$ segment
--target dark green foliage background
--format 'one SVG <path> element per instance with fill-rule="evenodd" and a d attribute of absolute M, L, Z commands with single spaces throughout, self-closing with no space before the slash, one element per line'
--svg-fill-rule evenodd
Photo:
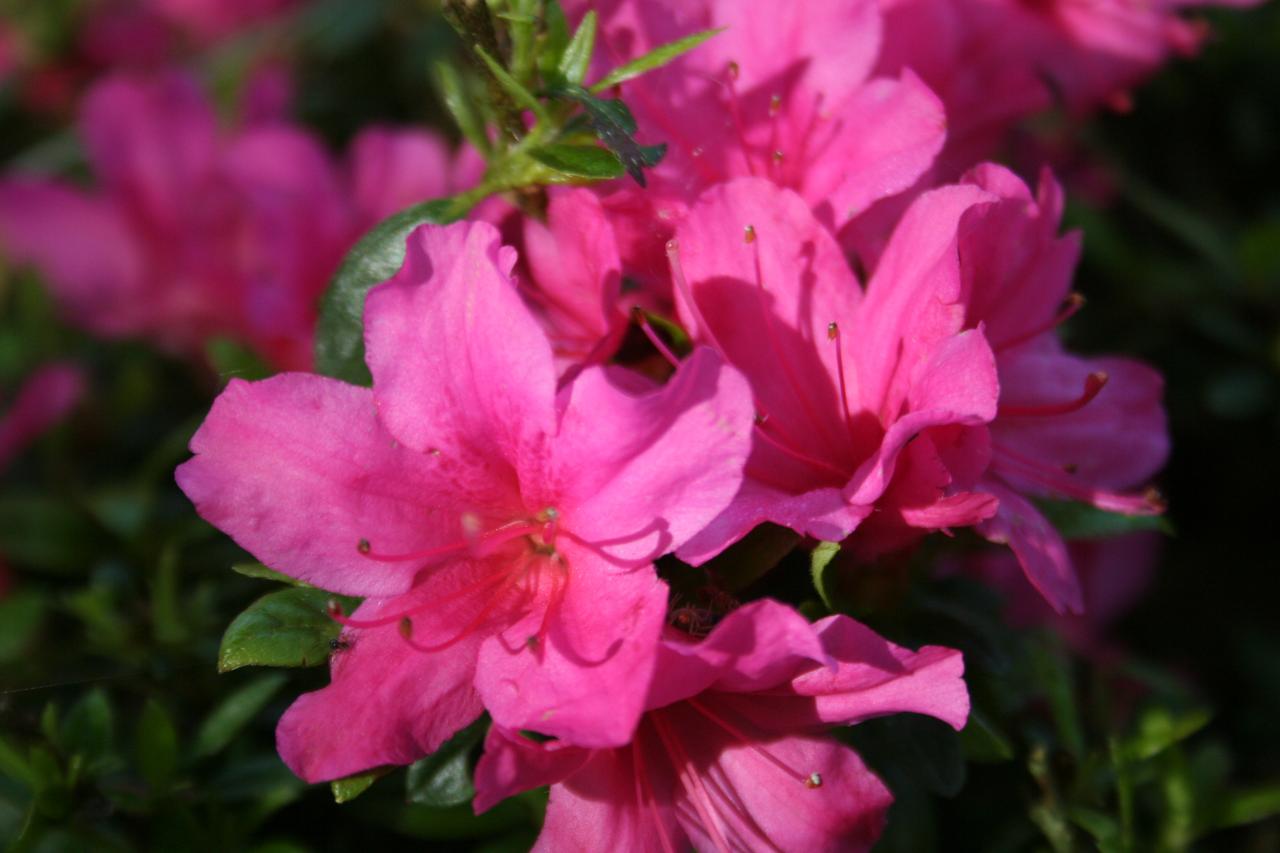
<path fill-rule="evenodd" d="M 917 583 L 904 593 L 872 567 L 853 611 L 896 640 L 958 644 L 965 650 L 981 720 L 959 737 L 912 717 L 873 721 L 848 735 L 898 794 L 885 849 L 1022 850 L 1086 848 L 1266 850 L 1280 849 L 1280 823 L 1249 821 L 1280 810 L 1280 634 L 1274 516 L 1280 463 L 1280 173 L 1274 166 L 1280 138 L 1280 9 L 1273 5 L 1242 14 L 1213 14 L 1217 37 L 1196 61 L 1178 63 L 1137 94 L 1135 110 L 1077 128 L 1084 154 L 1114 175 L 1116 192 L 1107 206 L 1074 199 L 1068 218 L 1086 231 L 1085 258 L 1077 280 L 1090 305 L 1065 331 L 1082 352 L 1127 352 L 1156 364 L 1165 374 L 1175 453 L 1162 479 L 1176 536 L 1167 543 L 1153 590 L 1115 631 L 1126 656 L 1101 668 L 1074 661 L 1047 634 L 1016 635 L 1002 625 L 998 601 L 982 588 L 959 581 Z M 71 421 L 45 437 L 0 479 L 0 548 L 16 579 L 0 606 L 0 840 L 26 850 L 317 850 L 364 849 L 520 850 L 534 839 L 545 794 L 528 794 L 475 819 L 466 805 L 442 808 L 405 800 L 432 797 L 426 771 L 392 773 L 350 803 L 335 804 L 328 786 L 304 787 L 279 763 L 273 748 L 273 724 L 294 695 L 325 683 L 325 669 L 216 671 L 220 637 L 237 613 L 279 585 L 229 571 L 246 556 L 195 517 L 171 478 L 190 434 L 227 377 L 258 375 L 259 365 L 230 342 L 210 348 L 215 376 L 137 345 L 94 342 L 62 325 L 34 278 L 0 270 L 0 386 L 8 394 L 31 368 L 51 358 L 74 358 L 92 373 L 91 396 Z M 299 66 L 299 115 L 338 147 L 371 120 L 445 124 L 427 70 L 454 45 L 447 29 L 402 3 L 318 3 L 289 42 Z M 25 115 L 8 92 L 0 94 L 0 156 L 7 162 L 57 133 L 62 143 L 37 155 L 80 171 L 74 141 L 56 122 Z M 806 558 L 797 551 L 764 580 L 744 579 L 748 592 L 767 592 L 815 607 Z M 238 68 L 230 59 L 203 66 L 222 91 L 233 87 Z"/>

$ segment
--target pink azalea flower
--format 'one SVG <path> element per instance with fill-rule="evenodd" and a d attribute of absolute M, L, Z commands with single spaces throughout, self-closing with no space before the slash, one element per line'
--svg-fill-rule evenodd
<path fill-rule="evenodd" d="M 521 279 L 522 290 L 549 334 L 560 371 L 575 365 L 605 362 L 616 352 L 626 331 L 628 318 L 622 306 L 621 262 L 615 232 L 596 193 L 583 189 L 552 190 L 545 224 L 527 216 L 523 221 L 523 255 L 528 271 L 527 280 Z"/>
<path fill-rule="evenodd" d="M 143 5 L 201 41 L 210 42 L 228 36 L 252 26 L 261 24 L 301 4 L 301 0 L 143 0 Z"/>
<path fill-rule="evenodd" d="M 817 538 L 840 541 L 873 512 L 917 529 L 937 529 L 975 523 L 993 513 L 996 501 L 971 489 L 986 463 L 986 446 L 958 427 L 983 425 L 995 416 L 998 391 L 994 359 L 980 330 L 964 328 L 957 226 L 963 211 L 992 198 L 976 187 L 949 187 L 923 196 L 905 216 L 864 296 L 838 245 L 800 197 L 760 179 L 747 178 L 708 190 L 682 224 L 671 250 L 682 318 L 696 339 L 715 347 L 751 380 L 759 419 L 742 489 L 729 509 L 680 552 L 682 557 L 697 561 L 714 554 L 761 522 L 770 521 Z"/>
<path fill-rule="evenodd" d="M 309 367 L 317 300 L 345 251 L 364 230 L 406 199 L 419 200 L 446 193 L 451 187 L 436 139 L 422 133 L 369 129 L 354 144 L 350 180 L 340 173 L 318 141 L 300 129 L 276 120 L 221 133 L 209 103 L 189 77 L 174 74 L 152 79 L 116 75 L 96 85 L 85 100 L 81 126 L 100 188 L 87 192 L 64 181 L 19 175 L 0 182 L 0 245 L 17 261 L 39 267 L 71 321 L 107 337 L 144 336 L 175 352 L 198 355 L 209 337 L 226 334 L 250 344 L 273 365 L 283 368 Z"/>
<path fill-rule="evenodd" d="M 670 634 L 663 642 L 642 721 L 630 743 L 613 749 L 592 749 L 557 741 L 538 743 L 507 727 L 492 726 L 476 774 L 476 810 L 482 812 L 510 794 L 551 783 L 546 821 L 535 850 L 595 849 L 608 836 L 610 848 L 622 851 L 675 850 L 868 850 L 880 835 L 892 795 L 851 749 L 821 735 L 824 730 L 895 712 L 931 714 L 959 730 L 970 711 L 960 652 L 932 645 L 915 652 L 893 645 L 846 616 L 831 616 L 811 626 L 794 610 L 766 599 L 731 613 L 698 643 Z"/>
<path fill-rule="evenodd" d="M 967 326 L 983 325 L 997 358 L 1001 392 L 998 416 L 990 427 L 991 465 L 983 475 L 980 489 L 1000 499 L 999 512 L 978 529 L 989 539 L 1010 544 L 1031 581 L 1057 610 L 1081 611 L 1084 602 L 1063 541 L 1025 496 L 1076 499 L 1113 512 L 1148 514 L 1163 508 L 1153 493 L 1122 491 L 1144 484 L 1164 464 L 1169 448 L 1159 373 L 1139 362 L 1115 357 L 1085 359 L 1065 353 L 1053 329 L 1081 305 L 1068 293 L 1079 253 L 1079 234 L 1058 235 L 1063 200 L 1060 188 L 1046 172 L 1035 197 L 1017 176 L 1000 167 L 984 164 L 967 175 L 965 181 L 996 196 L 999 202 L 969 213 L 961 227 Z"/>
<path fill-rule="evenodd" d="M 662 247 L 686 209 L 706 187 L 735 177 L 758 176 L 797 191 L 826 225 L 838 229 L 878 199 L 906 189 L 925 171 L 942 145 L 946 128 L 941 104 L 910 70 L 872 77 L 880 42 L 880 16 L 875 0 L 780 3 L 767 0 L 703 0 L 677 3 L 614 0 L 589 4 L 601 14 L 601 55 L 614 65 L 697 30 L 723 26 L 725 31 L 666 67 L 624 84 L 624 94 L 642 130 L 669 144 L 666 160 L 653 172 L 648 192 L 626 187 L 606 202 L 613 216 L 628 221 L 619 225 L 627 271 L 646 283 L 666 281 Z"/>
<path fill-rule="evenodd" d="M 300 698 L 280 721 L 279 748 L 288 765 L 307 780 L 331 779 L 379 765 L 408 763 L 432 751 L 485 708 L 504 726 L 538 730 L 588 747 L 626 744 L 641 713 L 666 607 L 666 592 L 650 561 L 686 541 L 728 503 L 738 486 L 750 438 L 750 394 L 743 379 L 709 350 L 698 351 L 662 389 L 619 368 L 590 367 L 557 391 L 551 346 L 509 277 L 516 258 L 487 223 L 466 223 L 413 231 L 403 270 L 368 296 L 365 314 L 367 356 L 374 382 L 372 391 L 319 376 L 288 374 L 257 383 L 231 382 L 192 441 L 195 458 L 178 468 L 178 483 L 205 517 L 270 566 L 325 589 L 367 598 L 345 623 L 350 648 L 334 656 L 330 686 Z"/>

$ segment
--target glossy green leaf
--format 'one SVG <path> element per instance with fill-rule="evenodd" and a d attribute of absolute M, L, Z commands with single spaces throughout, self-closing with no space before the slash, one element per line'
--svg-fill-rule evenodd
<path fill-rule="evenodd" d="M 23 587 L 8 593 L 0 601 L 0 662 L 10 661 L 22 655 L 33 643 L 43 621 L 47 605 L 45 596 L 36 588 Z"/>
<path fill-rule="evenodd" d="M 581 84 L 587 72 L 594 51 L 597 32 L 598 16 L 593 9 L 585 14 L 561 56 L 558 63 L 558 70 L 563 79 L 574 84 Z"/>
<path fill-rule="evenodd" d="M 474 723 L 457 733 L 440 747 L 436 752 L 410 766 L 406 782 L 406 799 L 411 802 L 438 807 L 449 807 L 469 801 L 475 793 L 470 770 L 470 752 L 481 741 L 488 729 L 489 721 L 487 717 L 482 717 Z"/>
<path fill-rule="evenodd" d="M 410 207 L 384 220 L 363 236 L 347 254 L 324 295 L 316 335 L 316 368 L 318 372 L 357 384 L 368 385 L 371 377 L 364 362 L 363 315 L 365 297 L 371 288 L 393 277 L 404 262 L 406 238 L 413 229 L 424 223 L 448 223 L 465 214 L 469 205 L 451 198 L 434 200 Z"/>
<path fill-rule="evenodd" d="M 964 785 L 966 769 L 959 736 L 947 723 L 925 715 L 905 713 L 865 721 L 849 730 L 848 736 L 860 753 L 876 771 L 885 776 L 892 788 L 895 782 L 924 788 L 940 796 L 953 797 Z"/>
<path fill-rule="evenodd" d="M 1013 745 L 1008 736 L 998 728 L 992 720 L 976 706 L 971 711 L 965 727 L 959 735 L 966 760 L 982 763 L 995 763 L 1013 760 L 1015 754 Z"/>
<path fill-rule="evenodd" d="M 765 575 L 793 550 L 800 541 L 800 536 L 787 528 L 767 523 L 759 526 L 705 565 L 706 570 L 729 592 L 740 592 L 753 584 Z"/>
<path fill-rule="evenodd" d="M 590 126 L 600 141 L 617 156 L 628 174 L 642 187 L 646 185 L 644 169 L 657 165 L 665 154 L 666 144 L 646 146 L 641 145 L 633 138 L 638 129 L 634 116 L 622 100 L 597 98 L 581 86 L 566 84 L 553 87 L 551 92 L 554 97 L 566 99 L 580 104 L 585 112 Z"/>
<path fill-rule="evenodd" d="M 1227 796 L 1217 812 L 1215 825 L 1222 828 L 1245 825 L 1280 815 L 1280 783 L 1247 790 L 1233 792 Z"/>
<path fill-rule="evenodd" d="M 551 169 L 563 175 L 594 180 L 605 180 L 619 177 L 624 174 L 623 165 L 614 154 L 603 148 L 593 145 L 580 145 L 552 144 L 529 151 L 529 156 Z"/>
<path fill-rule="evenodd" d="M 280 673 L 271 673 L 252 680 L 230 694 L 206 717 L 197 731 L 194 739 L 193 754 L 197 757 L 206 757 L 217 753 L 227 746 L 236 736 L 266 705 L 285 682 L 286 676 Z"/>
<path fill-rule="evenodd" d="M 597 93 L 665 65 L 679 56 L 697 47 L 712 37 L 723 31 L 723 28 L 702 31 L 663 45 L 644 55 L 612 70 L 603 78 L 591 86 L 591 91 Z"/>
<path fill-rule="evenodd" d="M 544 13 L 544 27 L 545 31 L 538 55 L 538 64 L 544 80 L 552 80 L 558 73 L 558 65 L 569 40 L 568 21 L 559 0 L 547 0 Z"/>
<path fill-rule="evenodd" d="M 336 597 L 325 591 L 298 587 L 271 592 L 258 599 L 234 619 L 224 633 L 218 657 L 218 671 L 227 672 L 246 666 L 302 667 L 318 665 L 327 661 L 331 652 L 331 642 L 339 636 L 341 626 L 327 613 L 328 602 Z"/>
<path fill-rule="evenodd" d="M 1207 725 L 1213 715 L 1207 709 L 1199 709 L 1178 715 L 1166 707 L 1154 707 L 1145 711 L 1139 719 L 1136 733 L 1124 740 L 1122 745 L 1126 760 L 1130 762 L 1144 761 L 1155 757 L 1194 734 Z"/>

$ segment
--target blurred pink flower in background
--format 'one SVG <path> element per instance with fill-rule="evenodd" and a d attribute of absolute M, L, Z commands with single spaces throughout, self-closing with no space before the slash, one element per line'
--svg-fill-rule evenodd
<path fill-rule="evenodd" d="M 248 344 L 277 368 L 307 369 L 319 297 L 345 251 L 367 228 L 403 205 L 451 191 L 454 171 L 443 143 L 427 132 L 369 128 L 355 141 L 345 174 L 311 134 L 276 117 L 270 103 L 258 110 L 260 120 L 223 130 L 199 87 L 186 75 L 171 73 L 156 77 L 114 75 L 95 85 L 84 100 L 80 125 L 98 186 L 87 191 L 63 180 L 24 175 L 8 175 L 0 185 L 0 249 L 40 269 L 71 321 L 107 337 L 143 336 L 174 352 L 197 356 L 210 337 L 229 336 Z"/>

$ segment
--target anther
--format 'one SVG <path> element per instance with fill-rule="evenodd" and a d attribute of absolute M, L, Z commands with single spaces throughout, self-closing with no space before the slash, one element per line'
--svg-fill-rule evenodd
<path fill-rule="evenodd" d="M 371 549 L 371 545 L 368 539 L 362 538 L 358 540 L 357 549 L 360 554 L 368 554 Z"/>
<path fill-rule="evenodd" d="M 772 117 L 777 115 L 781 108 L 782 100 L 780 95 L 776 94 L 771 96 L 769 104 L 769 116 Z"/>
<path fill-rule="evenodd" d="M 329 599 L 326 604 L 326 609 L 328 614 L 331 618 L 338 619 L 344 616 L 342 608 L 339 602 L 335 599 Z"/>
<path fill-rule="evenodd" d="M 772 158 L 775 163 L 780 163 L 784 160 L 785 156 L 783 151 L 779 149 L 775 149 L 772 155 Z"/>
<path fill-rule="evenodd" d="M 726 72 L 730 80 L 737 80 L 740 74 L 740 65 L 735 61 L 730 60 L 727 65 Z"/>
<path fill-rule="evenodd" d="M 837 340 L 839 334 L 838 325 L 836 322 L 829 322 L 827 329 L 827 336 L 829 341 L 833 341 Z"/>
<path fill-rule="evenodd" d="M 398 631 L 401 636 L 406 639 L 411 639 L 413 632 L 413 626 L 412 619 L 406 615 L 398 622 Z"/>
<path fill-rule="evenodd" d="M 813 789 L 822 787 L 823 781 L 821 775 L 816 772 L 812 772 L 807 778 L 804 783 L 806 788 Z"/>
<path fill-rule="evenodd" d="M 754 242 L 756 238 L 756 231 L 753 225 L 748 224 L 744 228 L 744 243 L 750 244 Z"/>
<path fill-rule="evenodd" d="M 1143 498 L 1152 510 L 1158 513 L 1162 513 L 1166 511 L 1167 507 L 1167 502 L 1161 491 L 1153 485 L 1143 491 Z"/>

